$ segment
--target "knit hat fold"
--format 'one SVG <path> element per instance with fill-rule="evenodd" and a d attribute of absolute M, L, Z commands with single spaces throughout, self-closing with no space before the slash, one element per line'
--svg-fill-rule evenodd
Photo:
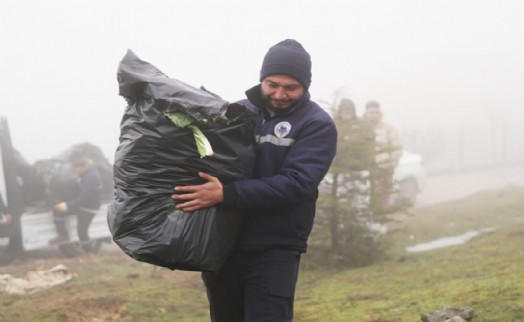
<path fill-rule="evenodd" d="M 260 73 L 260 81 L 261 81 L 268 76 L 276 74 L 282 74 L 290 76 L 302 83 L 307 90 L 311 83 L 311 59 L 309 54 L 300 43 L 292 39 L 286 39 L 271 47 L 265 55 Z"/>

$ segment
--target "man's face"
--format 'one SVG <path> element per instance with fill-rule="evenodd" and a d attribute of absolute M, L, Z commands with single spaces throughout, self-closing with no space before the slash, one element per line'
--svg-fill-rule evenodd
<path fill-rule="evenodd" d="M 356 118 L 353 112 L 349 110 L 345 109 L 347 110 L 343 110 L 340 114 L 341 119 L 344 121 L 350 121 Z"/>
<path fill-rule="evenodd" d="M 369 122 L 373 124 L 377 124 L 380 120 L 382 118 L 382 114 L 380 108 L 376 107 L 368 107 L 364 115 L 365 119 L 369 121 Z"/>
<path fill-rule="evenodd" d="M 286 75 L 276 74 L 278 75 L 271 75 L 263 79 L 261 84 L 262 94 L 269 102 L 272 107 L 277 108 L 288 108 L 301 98 L 305 91 L 304 87 L 298 80 Z"/>
<path fill-rule="evenodd" d="M 74 170 L 78 176 L 82 176 L 87 170 L 89 166 L 88 164 L 76 164 L 78 165 L 74 165 Z"/>

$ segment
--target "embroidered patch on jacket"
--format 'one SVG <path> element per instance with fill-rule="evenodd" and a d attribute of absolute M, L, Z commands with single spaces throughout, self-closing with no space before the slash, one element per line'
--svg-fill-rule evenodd
<path fill-rule="evenodd" d="M 274 131 L 275 135 L 279 138 L 283 138 L 288 135 L 291 129 L 291 124 L 288 122 L 280 122 L 275 126 Z"/>

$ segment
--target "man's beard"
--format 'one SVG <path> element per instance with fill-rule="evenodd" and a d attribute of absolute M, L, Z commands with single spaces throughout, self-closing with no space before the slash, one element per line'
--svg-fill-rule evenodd
<path fill-rule="evenodd" d="M 283 100 L 276 100 L 272 99 L 268 96 L 264 96 L 267 106 L 274 110 L 283 110 L 288 108 L 292 106 L 296 101 L 297 100 L 289 100 L 291 99 Z M 276 104 L 275 104 L 272 102 L 276 102 Z M 284 106 L 281 105 L 286 105 Z"/>

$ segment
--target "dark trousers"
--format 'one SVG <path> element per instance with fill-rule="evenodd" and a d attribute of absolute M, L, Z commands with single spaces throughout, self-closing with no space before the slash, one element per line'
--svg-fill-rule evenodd
<path fill-rule="evenodd" d="M 73 215 L 77 215 L 77 233 L 80 241 L 88 241 L 89 237 L 88 232 L 89 226 L 95 215 L 94 213 L 85 210 L 79 209 L 72 209 L 65 212 L 61 212 L 53 209 L 53 219 L 58 235 L 66 237 L 69 237 L 69 233 L 65 224 L 66 216 Z"/>
<path fill-rule="evenodd" d="M 202 278 L 206 287 L 210 308 L 210 314 L 212 322 L 247 322 L 270 321 L 292 321 L 295 289 L 299 268 L 300 252 L 282 249 L 271 249 L 269 250 L 253 252 L 239 251 L 233 253 L 218 273 L 202 273 Z"/>

